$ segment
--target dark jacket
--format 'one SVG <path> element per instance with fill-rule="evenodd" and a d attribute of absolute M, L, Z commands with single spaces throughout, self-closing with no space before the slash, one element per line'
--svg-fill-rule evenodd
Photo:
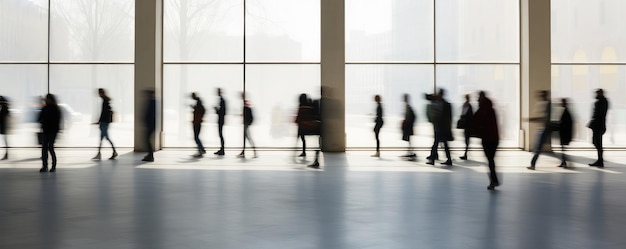
<path fill-rule="evenodd" d="M 457 128 L 459 129 L 463 129 L 467 132 L 471 125 L 474 113 L 473 112 L 473 108 L 471 104 L 469 103 L 464 103 L 463 106 L 462 112 L 458 122 L 457 123 Z"/>
<path fill-rule="evenodd" d="M 437 111 L 433 113 L 432 121 L 435 131 L 435 136 L 441 141 L 452 141 L 453 139 L 451 128 L 452 124 L 452 119 L 451 104 L 442 98 L 434 103 L 434 109 Z"/>
<path fill-rule="evenodd" d="M 298 135 L 319 135 L 321 130 L 321 123 L 317 118 L 317 113 L 311 105 L 299 105 L 297 116 L 295 121 L 298 125 Z"/>
<path fill-rule="evenodd" d="M 113 116 L 112 118 L 113 113 L 112 109 L 110 105 L 110 99 L 109 99 L 105 97 L 102 102 L 101 113 L 98 122 L 103 123 L 111 123 L 113 120 Z"/>
<path fill-rule="evenodd" d="M 402 123 L 402 127 L 403 135 L 414 135 L 413 127 L 416 120 L 416 116 L 412 108 L 409 104 L 406 104 L 405 114 L 404 119 Z"/>
<path fill-rule="evenodd" d="M 253 115 L 251 107 L 247 104 L 244 105 L 243 115 L 244 125 L 251 125 L 253 121 Z"/>
<path fill-rule="evenodd" d="M 225 101 L 223 97 L 220 97 L 219 106 L 220 107 L 216 108 L 216 113 L 218 116 L 218 124 L 223 125 L 225 121 L 226 109 L 226 105 Z"/>
<path fill-rule="evenodd" d="M 563 112 L 559 121 L 559 131 L 560 141 L 561 145 L 567 145 L 571 142 L 572 138 L 573 130 L 573 121 L 570 113 L 567 108 L 564 108 Z"/>
<path fill-rule="evenodd" d="M 588 126 L 591 129 L 597 131 L 605 131 L 606 129 L 606 117 L 608 110 L 609 105 L 608 100 L 604 97 L 602 97 L 597 99 L 597 100 L 594 104 L 594 108 L 592 118 Z"/>
<path fill-rule="evenodd" d="M 193 118 L 192 123 L 195 125 L 199 125 L 202 123 L 205 112 L 206 111 L 200 99 L 197 99 L 196 104 L 197 105 L 193 106 Z"/>
<path fill-rule="evenodd" d="M 9 106 L 0 106 L 0 134 L 7 134 L 9 117 L 10 113 L 8 107 Z"/>
<path fill-rule="evenodd" d="M 492 101 L 487 98 L 483 99 L 479 100 L 479 107 L 475 114 L 474 112 L 473 121 L 471 127 L 471 132 L 472 136 L 479 137 L 485 142 L 499 142 L 499 132 L 497 120 L 495 111 L 493 107 Z"/>
<path fill-rule="evenodd" d="M 144 114 L 144 120 L 143 120 L 146 127 L 149 131 L 154 131 L 156 128 L 156 99 L 152 98 L 147 101 L 146 108 Z"/>
<path fill-rule="evenodd" d="M 383 111 L 382 106 L 379 102 L 378 104 L 377 102 L 376 115 L 375 121 L 376 125 L 381 125 L 382 127 L 383 121 Z"/>
<path fill-rule="evenodd" d="M 60 108 L 56 105 L 47 105 L 42 108 L 38 120 L 41 125 L 42 130 L 44 134 L 55 134 L 59 132 L 61 128 L 61 118 L 62 116 Z"/>

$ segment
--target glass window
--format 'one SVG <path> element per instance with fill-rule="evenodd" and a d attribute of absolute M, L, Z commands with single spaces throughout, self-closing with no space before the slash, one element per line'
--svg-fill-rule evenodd
<path fill-rule="evenodd" d="M 427 121 L 425 110 L 427 102 L 424 97 L 424 93 L 433 93 L 433 65 L 346 65 L 346 121 L 347 145 L 351 147 L 375 147 L 375 140 L 373 132 L 374 120 L 376 113 L 376 104 L 373 97 L 377 94 L 381 95 L 384 115 L 384 124 L 380 133 L 381 147 L 405 147 L 407 143 L 401 140 L 402 136 L 400 124 L 404 117 L 404 110 L 403 95 L 407 92 L 410 96 L 410 103 L 417 116 L 417 122 L 415 126 L 416 137 L 412 140 L 417 146 L 432 146 L 432 139 L 420 138 L 432 136 L 432 127 Z"/>
<path fill-rule="evenodd" d="M 565 63 L 574 62 L 578 63 L 601 62 L 626 62 L 626 28 L 623 24 L 623 14 L 626 10 L 626 1 L 616 0 L 587 1 L 582 0 L 551 0 L 551 23 L 552 61 L 558 63 Z"/>
<path fill-rule="evenodd" d="M 200 0 L 164 0 L 164 62 L 243 62 L 243 0 L 216 0 L 212 1 Z"/>
<path fill-rule="evenodd" d="M 41 106 L 41 97 L 47 93 L 47 65 L 0 65 L 0 89 L 2 89 L 1 95 L 8 99 L 10 106 L 10 118 L 8 134 L 9 134 L 9 146 L 14 147 L 37 146 L 36 133 L 41 129 L 37 121 L 38 111 Z"/>
<path fill-rule="evenodd" d="M 0 48 L 0 61 L 15 62 L 43 62 L 47 61 L 47 26 L 48 5 L 47 0 L 26 1 L 22 0 L 5 0 L 0 2 Z"/>
<path fill-rule="evenodd" d="M 298 98 L 301 93 L 305 93 L 312 99 L 320 99 L 320 65 L 285 65 L 246 65 L 246 96 L 252 105 L 254 117 L 254 123 L 249 129 L 256 146 L 269 147 L 292 147 L 296 145 L 297 127 L 294 122 L 298 106 Z M 307 147 L 314 147 L 318 145 L 317 139 L 307 139 Z M 241 146 L 241 142 L 236 145 Z"/>
<path fill-rule="evenodd" d="M 59 146 L 76 147 L 97 147 L 99 139 L 99 132 L 98 125 L 91 125 L 98 120 L 101 109 L 101 100 L 97 93 L 97 88 L 104 88 L 112 99 L 111 104 L 114 114 L 114 121 L 111 125 L 109 132 L 115 146 L 124 147 L 132 147 L 134 143 L 134 84 L 134 69 L 132 65 L 50 65 L 50 93 L 55 94 L 62 109 L 64 117 L 64 128 L 67 132 L 61 132 L 58 142 Z"/>
<path fill-rule="evenodd" d="M 346 0 L 345 6 L 346 36 L 346 61 L 351 62 L 432 62 L 434 45 L 433 34 L 434 29 L 433 10 L 433 0 L 392 0 L 388 1 L 370 0 Z"/>
<path fill-rule="evenodd" d="M 200 137 L 205 147 L 219 147 L 219 141 L 217 125 L 217 116 L 214 109 L 218 104 L 219 100 L 216 94 L 217 87 L 222 88 L 227 108 L 224 128 L 225 146 L 230 147 L 240 146 L 243 138 L 242 131 L 242 122 L 240 118 L 242 107 L 241 94 L 243 90 L 243 65 L 226 65 L 222 64 L 212 65 L 164 65 L 163 111 L 163 139 L 165 147 L 194 147 L 195 143 L 193 138 L 192 119 L 192 110 L 190 106 L 195 103 L 190 97 L 191 92 L 196 92 L 202 100 L 206 110 Z"/>
<path fill-rule="evenodd" d="M 55 62 L 134 62 L 134 0 L 81 0 L 73 1 L 51 0 L 50 35 L 50 61 Z"/>
<path fill-rule="evenodd" d="M 447 99 L 452 105 L 453 109 L 453 121 L 458 120 L 464 100 L 463 96 L 466 94 L 471 94 L 474 110 L 477 110 L 477 92 L 481 90 L 485 90 L 489 98 L 493 101 L 499 123 L 500 141 L 500 145 L 504 147 L 518 147 L 519 121 L 519 104 L 520 100 L 519 95 L 519 65 L 439 65 L 437 68 L 437 87 L 445 89 L 446 93 Z M 457 134 L 454 136 L 459 138 L 463 137 L 461 130 L 456 130 Z M 462 146 L 462 140 L 458 139 L 454 145 Z"/>
<path fill-rule="evenodd" d="M 569 98 L 569 109 L 573 117 L 574 123 L 574 130 L 572 146 L 592 146 L 591 142 L 592 132 L 586 126 L 591 119 L 595 97 L 594 89 L 603 88 L 606 96 L 609 102 L 609 111 L 607 115 L 607 131 L 604 136 L 604 146 L 612 146 L 623 147 L 626 140 L 626 100 L 622 97 L 624 92 L 626 92 L 626 65 L 552 65 L 552 90 L 551 95 L 556 108 L 560 98 Z M 558 140 L 553 141 L 558 143 Z"/>
<path fill-rule="evenodd" d="M 320 62 L 320 0 L 264 0 L 262 1 L 247 1 L 246 10 L 246 62 Z"/>
<path fill-rule="evenodd" d="M 436 0 L 436 11 L 437 19 L 436 23 L 437 57 L 437 62 L 519 62 L 519 0 Z"/>

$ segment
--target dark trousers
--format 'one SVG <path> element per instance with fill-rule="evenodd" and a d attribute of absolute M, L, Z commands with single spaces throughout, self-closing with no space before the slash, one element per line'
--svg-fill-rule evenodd
<path fill-rule="evenodd" d="M 603 135 L 606 131 L 606 129 L 597 129 L 592 130 L 592 140 L 593 144 L 597 151 L 598 159 L 597 161 L 599 162 L 603 162 L 603 138 L 602 140 Z"/>
<path fill-rule="evenodd" d="M 49 153 L 52 159 L 52 167 L 55 168 L 57 163 L 57 159 L 56 154 L 54 148 L 54 144 L 56 139 L 57 133 L 45 133 L 43 134 L 42 145 L 42 158 L 43 168 L 47 168 L 48 166 L 48 153 Z"/>
<path fill-rule="evenodd" d="M 154 133 L 155 129 L 148 129 L 146 130 L 145 139 L 144 143 L 145 141 L 146 149 L 147 149 L 149 153 L 148 153 L 147 157 L 153 157 L 154 150 L 151 140 Z"/>
<path fill-rule="evenodd" d="M 109 136 L 108 131 L 110 123 L 105 122 L 101 122 L 99 123 L 100 135 L 100 140 L 98 150 L 99 153 L 101 151 L 102 141 L 106 138 L 109 142 L 110 143 L 113 150 L 114 152 L 115 150 L 115 148 L 113 143 Z"/>
<path fill-rule="evenodd" d="M 254 151 L 256 151 L 256 149 L 253 141 L 250 135 L 249 129 L 249 125 L 244 124 L 244 138 L 243 149 L 245 152 L 246 144 L 246 138 L 249 141 Z"/>
<path fill-rule="evenodd" d="M 224 151 L 225 143 L 223 133 L 223 129 L 224 123 L 220 123 L 222 122 L 218 123 L 218 134 L 220 138 L 220 151 Z"/>
<path fill-rule="evenodd" d="M 374 130 L 376 141 L 376 151 L 378 152 L 380 149 L 380 143 L 379 136 L 380 130 L 382 127 L 383 123 L 381 121 L 380 123 L 376 123 L 375 128 L 374 126 Z"/>
<path fill-rule="evenodd" d="M 550 141 L 551 131 L 547 128 L 539 132 L 538 137 L 539 139 L 536 144 L 534 149 L 534 153 L 533 157 L 531 161 L 531 167 L 534 167 L 542 150 L 544 144 Z"/>
<path fill-rule="evenodd" d="M 498 142 L 490 142 L 482 141 L 482 144 L 483 150 L 488 161 L 490 184 L 495 186 L 499 185 L 499 180 L 498 182 L 495 166 L 495 154 L 497 150 L 498 144 Z"/>
<path fill-rule="evenodd" d="M 199 138 L 200 133 L 201 129 L 201 124 L 193 124 L 194 140 L 197 146 L 199 152 L 200 151 L 204 151 L 204 147 L 200 139 Z"/>
<path fill-rule="evenodd" d="M 468 130 L 466 130 L 468 129 L 464 130 L 464 135 L 465 147 L 464 156 L 467 156 L 469 146 L 470 142 L 470 134 Z"/>
<path fill-rule="evenodd" d="M 305 154 L 306 152 L 306 143 L 305 136 L 303 135 L 299 135 L 300 138 L 302 142 L 302 153 Z"/>
<path fill-rule="evenodd" d="M 433 145 L 431 149 L 431 153 L 430 156 L 431 160 L 437 160 L 438 158 L 437 152 L 439 143 L 443 143 L 446 156 L 448 160 L 451 160 L 451 155 L 447 140 L 441 139 L 436 136 L 435 135 L 435 140 Z"/>

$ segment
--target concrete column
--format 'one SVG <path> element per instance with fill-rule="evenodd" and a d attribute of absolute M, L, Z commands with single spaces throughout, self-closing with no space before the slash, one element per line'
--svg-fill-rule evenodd
<path fill-rule="evenodd" d="M 135 4 L 135 64 L 134 77 L 135 85 L 134 92 L 135 102 L 134 150 L 138 152 L 148 151 L 144 144 L 144 127 L 143 120 L 146 101 L 144 94 L 144 90 L 149 89 L 155 90 L 157 101 L 157 126 L 153 139 L 155 150 L 161 149 L 161 137 L 162 125 L 161 111 L 162 79 L 162 0 L 137 0 Z"/>
<path fill-rule="evenodd" d="M 346 145 L 345 120 L 345 28 L 344 0 L 321 0 L 321 84 L 322 88 L 321 92 L 322 98 L 322 142 L 321 147 L 323 151 L 332 152 L 341 152 L 345 151 Z"/>
<path fill-rule="evenodd" d="M 520 0 L 520 9 L 521 13 L 520 18 L 521 32 L 520 30 L 521 46 L 521 124 L 522 133 L 520 139 L 520 147 L 528 151 L 532 150 L 536 139 L 535 136 L 536 131 L 541 128 L 541 124 L 525 122 L 525 119 L 529 117 L 532 113 L 536 103 L 536 92 L 540 90 L 551 90 L 551 23 L 550 19 L 551 9 L 549 0 Z"/>

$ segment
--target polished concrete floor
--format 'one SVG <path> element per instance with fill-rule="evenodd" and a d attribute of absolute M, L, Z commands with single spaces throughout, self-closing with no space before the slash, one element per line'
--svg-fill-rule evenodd
<path fill-rule="evenodd" d="M 480 151 L 471 151 L 469 161 L 455 160 L 452 167 L 425 165 L 426 152 L 419 150 L 417 163 L 399 159 L 400 151 L 384 151 L 380 159 L 368 157 L 371 152 L 326 153 L 322 159 L 322 169 L 314 170 L 304 167 L 308 161 L 294 161 L 290 152 L 261 151 L 259 159 L 235 159 L 236 151 L 228 151 L 225 157 L 208 156 L 198 160 L 191 158 L 189 150 L 165 150 L 156 153 L 156 163 L 140 163 L 142 155 L 123 150 L 118 160 L 90 161 L 95 151 L 84 149 L 60 149 L 58 172 L 38 174 L 39 162 L 37 149 L 12 150 L 10 160 L 0 162 L 0 248 L 150 248 L 406 248 L 626 248 L 626 152 L 606 151 L 607 165 L 603 170 L 585 165 L 593 161 L 594 151 L 572 151 L 572 169 L 557 168 L 558 158 L 541 156 L 536 171 L 526 170 L 532 154 L 520 151 L 499 151 L 496 159 L 503 185 L 495 191 L 488 191 L 485 160 Z M 460 151 L 452 154 L 458 159 Z"/>

